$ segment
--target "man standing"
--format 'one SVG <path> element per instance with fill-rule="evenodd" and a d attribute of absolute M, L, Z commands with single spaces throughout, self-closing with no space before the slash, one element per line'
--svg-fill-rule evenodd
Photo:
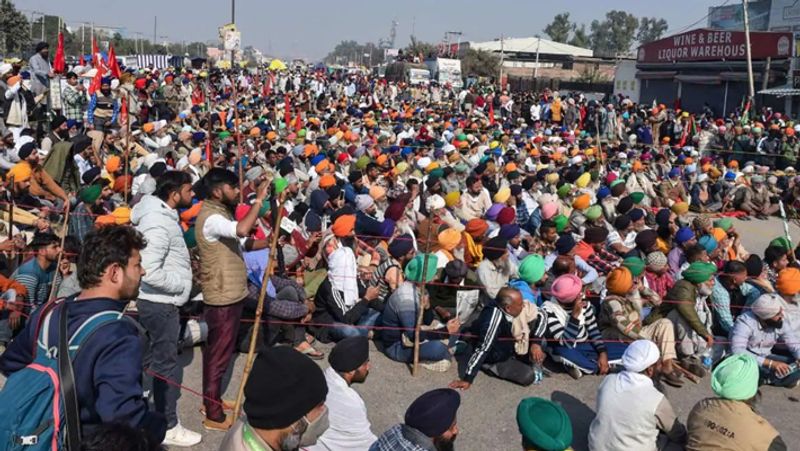
<path fill-rule="evenodd" d="M 66 85 L 62 91 L 62 111 L 64 116 L 68 119 L 82 123 L 85 111 L 88 103 L 88 99 L 85 93 L 85 88 L 83 84 L 79 82 L 77 74 L 73 72 L 68 72 L 66 76 Z"/>
<path fill-rule="evenodd" d="M 662 393 L 654 387 L 652 380 L 660 370 L 660 353 L 658 347 L 650 340 L 637 340 L 629 345 L 622 357 L 623 372 L 606 376 L 598 389 L 597 400 L 597 415 L 591 423 L 589 434 L 589 448 L 594 451 L 631 449 L 652 451 L 663 448 L 657 446 L 659 433 L 664 432 L 670 441 L 681 444 L 685 442 L 685 427 L 680 424 L 670 403 Z"/>
<path fill-rule="evenodd" d="M 371 431 L 365 404 L 358 393 L 349 386 L 355 383 L 364 383 L 370 371 L 369 354 L 369 342 L 367 337 L 348 337 L 337 343 L 329 355 L 330 366 L 324 372 L 329 392 L 326 399 L 326 406 L 329 411 L 330 426 L 319 438 L 316 445 L 306 449 L 312 451 L 360 450 L 366 451 L 377 438 Z"/>
<path fill-rule="evenodd" d="M 239 191 L 237 174 L 221 168 L 213 168 L 203 179 L 205 199 L 198 215 L 195 227 L 200 259 L 200 276 L 205 307 L 204 313 L 208 328 L 208 338 L 203 349 L 203 390 L 206 415 L 203 424 L 206 429 L 226 431 L 230 428 L 231 422 L 224 414 L 221 399 L 221 383 L 231 358 L 235 343 L 243 306 L 242 300 L 248 295 L 246 270 L 242 254 L 240 239 L 248 237 L 258 216 L 259 208 L 252 208 L 241 221 L 235 222 L 232 212 L 238 201 Z M 266 197 L 268 184 L 264 183 L 258 189 L 254 205 L 261 205 Z M 249 239 L 244 246 L 253 246 Z"/>
<path fill-rule="evenodd" d="M 179 307 L 187 302 L 192 285 L 192 277 L 190 257 L 179 222 L 177 208 L 190 208 L 193 195 L 191 177 L 185 172 L 171 171 L 164 174 L 158 181 L 155 196 L 145 195 L 131 211 L 131 221 L 138 231 L 148 238 L 148 245 L 141 253 L 143 267 L 146 273 L 142 278 L 140 298 L 136 301 L 140 324 L 147 330 L 150 348 L 145 350 L 145 361 L 149 363 L 150 370 L 170 380 L 181 380 L 181 369 L 177 362 L 180 327 Z M 163 445 L 188 447 L 198 444 L 201 440 L 200 434 L 186 429 L 177 421 L 177 400 L 179 396 L 179 388 L 155 376 L 153 383 L 155 410 L 166 415 L 168 429 Z"/>
<path fill-rule="evenodd" d="M 461 399 L 457 391 L 451 389 L 444 388 L 433 390 L 425 393 L 419 397 L 410 405 L 405 414 L 404 423 L 395 425 L 382 434 L 374 444 L 370 447 L 370 451 L 425 450 L 452 450 L 459 431 L 456 417 Z"/>
<path fill-rule="evenodd" d="M 100 89 L 93 94 L 91 96 L 87 110 L 87 122 L 89 127 L 99 131 L 106 131 L 108 127 L 116 123 L 120 108 L 120 104 L 117 98 L 112 94 L 110 77 L 102 77 Z"/>
<path fill-rule="evenodd" d="M 82 290 L 76 298 L 49 310 L 54 315 L 49 322 L 50 343 L 57 342 L 59 319 L 66 307 L 68 336 L 74 336 L 79 327 L 96 314 L 110 311 L 119 312 L 120 318 L 98 328 L 83 344 L 73 360 L 75 386 L 84 436 L 104 424 L 119 422 L 145 431 L 155 443 L 160 443 L 164 437 L 166 426 L 163 416 L 148 410 L 140 381 L 142 372 L 142 354 L 139 333 L 133 323 L 122 318 L 122 314 L 129 301 L 138 297 L 140 279 L 144 273 L 140 263 L 140 252 L 145 246 L 145 239 L 131 227 L 110 225 L 99 229 L 88 236 L 78 260 L 78 277 Z M 37 339 L 37 329 L 44 318 L 39 317 L 44 308 L 33 314 L 27 326 L 10 345 L 0 359 L 0 372 L 9 377 L 33 362 Z"/>
<path fill-rule="evenodd" d="M 33 76 L 31 82 L 31 89 L 35 95 L 39 95 L 45 92 L 49 87 L 50 81 L 49 79 L 54 75 L 49 60 L 49 44 L 45 42 L 39 42 L 35 48 L 35 53 L 29 60 L 29 65 Z"/>

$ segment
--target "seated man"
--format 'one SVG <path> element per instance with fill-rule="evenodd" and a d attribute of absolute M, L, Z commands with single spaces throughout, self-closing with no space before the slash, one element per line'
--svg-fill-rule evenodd
<path fill-rule="evenodd" d="M 748 188 L 744 189 L 744 196 L 737 208 L 760 219 L 766 219 L 766 217 L 775 214 L 781 207 L 777 204 L 772 204 L 770 198 L 770 192 L 764 183 L 765 181 L 763 175 L 754 175 L 750 180 L 752 185 Z"/>
<path fill-rule="evenodd" d="M 531 342 L 529 352 L 531 359 L 527 359 L 528 351 L 521 357 L 515 353 L 515 342 L 509 339 L 514 336 L 512 332 L 512 322 L 528 307 L 524 321 L 528 324 L 534 322 L 537 316 L 536 308 L 532 304 L 524 303 L 518 290 L 505 287 L 498 292 L 496 300 L 486 306 L 473 326 L 473 333 L 479 337 L 477 348 L 472 352 L 463 378 L 450 383 L 451 388 L 468 389 L 481 369 L 496 377 L 526 386 L 534 382 L 534 369 L 531 361 L 541 363 L 545 357 L 540 345 Z M 528 339 L 524 342 L 527 348 Z"/>
<path fill-rule="evenodd" d="M 672 406 L 664 394 L 654 387 L 653 380 L 660 373 L 659 363 L 661 356 L 657 346 L 650 340 L 639 340 L 632 342 L 623 355 L 622 360 L 624 371 L 606 376 L 598 389 L 596 415 L 590 426 L 589 437 L 589 448 L 594 451 L 631 450 L 650 450 L 663 449 L 658 443 L 660 434 L 664 434 L 666 439 L 677 444 L 684 444 L 686 436 L 685 427 L 679 422 Z"/>
<path fill-rule="evenodd" d="M 546 271 L 544 259 L 540 255 L 532 254 L 525 257 L 518 268 L 519 278 L 509 281 L 509 286 L 519 290 L 524 300 L 540 307 L 543 302 L 543 297 L 542 288 L 548 277 Z"/>
<path fill-rule="evenodd" d="M 508 284 L 509 280 L 514 279 L 518 277 L 518 268 L 509 260 L 508 243 L 504 238 L 496 237 L 487 241 L 483 249 L 484 258 L 477 269 L 477 277 L 479 284 L 483 286 L 480 295 L 483 305 L 487 305 L 490 301 L 496 297 L 500 289 Z"/>
<path fill-rule="evenodd" d="M 458 434 L 457 414 L 461 399 L 457 391 L 446 388 L 440 388 L 425 393 L 418 397 L 406 410 L 403 423 L 394 425 L 384 432 L 370 448 L 370 451 L 426 450 L 440 450 L 455 449 L 454 444 Z"/>
<path fill-rule="evenodd" d="M 583 284 L 588 285 L 593 283 L 599 277 L 597 270 L 575 253 L 576 242 L 571 234 L 563 234 L 556 242 L 556 251 L 550 254 L 545 257 L 545 267 L 550 270 L 557 258 L 566 258 L 573 259 L 575 264 L 576 269 L 580 271 L 583 275 L 581 279 Z"/>
<path fill-rule="evenodd" d="M 571 450 L 573 435 L 573 427 L 569 416 L 561 405 L 546 399 L 535 397 L 530 397 L 522 400 L 517 407 L 516 419 L 519 430 L 522 436 L 523 450 Z"/>
<path fill-rule="evenodd" d="M 778 386 L 792 388 L 800 384 L 800 371 L 789 366 L 800 358 L 800 343 L 792 330 L 784 322 L 780 296 L 776 294 L 764 294 L 753 303 L 750 310 L 746 311 L 737 318 L 731 333 L 731 352 L 735 354 L 748 353 L 754 356 L 759 367 L 761 383 Z M 779 343 L 785 346 L 789 351 L 792 357 L 776 354 L 774 347 Z"/>
<path fill-rule="evenodd" d="M 713 323 L 712 330 L 716 336 L 728 337 L 733 326 L 735 318 L 741 313 L 745 303 L 745 296 L 741 288 L 747 277 L 747 269 L 743 262 L 732 260 L 725 263 L 721 273 L 715 278 L 715 282 L 712 293 L 710 298 L 713 312 Z"/>
<path fill-rule="evenodd" d="M 590 303 L 583 300 L 581 280 L 576 275 L 566 274 L 555 279 L 551 287 L 552 299 L 544 303 L 532 335 L 539 338 L 547 338 L 550 342 L 549 351 L 556 361 L 562 363 L 573 378 L 578 379 L 584 374 L 608 374 L 609 365 L 620 359 L 627 345 L 622 343 L 604 343 L 598 326 L 594 309 Z"/>

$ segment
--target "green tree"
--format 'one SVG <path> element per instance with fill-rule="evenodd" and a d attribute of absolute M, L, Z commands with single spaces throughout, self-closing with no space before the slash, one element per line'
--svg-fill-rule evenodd
<path fill-rule="evenodd" d="M 500 62 L 498 56 L 490 52 L 468 48 L 461 59 L 462 69 L 462 75 L 494 77 L 498 74 Z"/>
<path fill-rule="evenodd" d="M 571 33 L 575 27 L 571 22 L 569 18 L 570 14 L 569 12 L 565 12 L 556 15 L 551 23 L 546 26 L 543 31 L 550 39 L 556 42 L 567 43 Z"/>
<path fill-rule="evenodd" d="M 591 42 L 590 37 L 587 32 L 585 24 L 579 27 L 575 27 L 574 30 L 573 37 L 570 39 L 569 44 L 575 46 L 583 48 L 591 48 Z"/>
<path fill-rule="evenodd" d="M 624 11 L 613 10 L 606 13 L 605 20 L 603 21 L 594 20 L 591 24 L 591 41 L 593 50 L 602 54 L 615 55 L 627 53 L 630 49 L 634 41 L 639 25 L 639 20 L 631 14 Z"/>
<path fill-rule="evenodd" d="M 14 55 L 24 57 L 23 52 L 27 50 L 30 39 L 29 34 L 30 30 L 30 26 L 29 22 L 25 16 L 15 8 L 14 4 L 9 0 L 0 0 L 0 54 L 9 56 Z"/>
<path fill-rule="evenodd" d="M 641 44 L 652 42 L 661 38 L 668 28 L 668 24 L 666 20 L 653 17 L 650 18 L 646 17 L 640 18 L 639 28 L 635 39 Z"/>

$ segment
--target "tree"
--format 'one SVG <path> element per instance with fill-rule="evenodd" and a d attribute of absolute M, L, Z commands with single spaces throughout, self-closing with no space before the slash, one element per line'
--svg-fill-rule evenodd
<path fill-rule="evenodd" d="M 664 33 L 669 28 L 667 23 L 662 17 L 662 19 L 643 17 L 640 21 L 638 32 L 635 39 L 641 44 L 645 44 L 660 39 Z"/>
<path fill-rule="evenodd" d="M 587 48 L 591 47 L 591 41 L 589 36 L 587 33 L 585 25 L 581 25 L 579 28 L 575 26 L 573 36 L 570 40 L 568 44 L 575 46 L 583 48 Z"/>
<path fill-rule="evenodd" d="M 419 57 L 423 60 L 429 58 L 435 57 L 438 53 L 437 49 L 433 44 L 417 40 L 417 39 L 413 34 L 410 38 L 410 43 L 404 50 L 404 54 L 412 58 Z"/>
<path fill-rule="evenodd" d="M 28 47 L 30 39 L 29 37 L 30 25 L 26 17 L 16 9 L 13 3 L 9 0 L 0 0 L 0 54 L 7 56 L 13 55 L 24 56 L 23 53 Z"/>
<path fill-rule="evenodd" d="M 613 10 L 606 13 L 605 20 L 601 22 L 595 19 L 591 24 L 591 41 L 593 50 L 602 54 L 615 55 L 627 53 L 630 49 L 635 38 L 639 24 L 639 20 L 631 14 L 624 11 Z"/>
<path fill-rule="evenodd" d="M 462 69 L 462 74 L 473 76 L 479 76 L 492 77 L 496 76 L 499 70 L 499 57 L 490 52 L 468 48 L 461 59 Z"/>
<path fill-rule="evenodd" d="M 370 63 L 375 64 L 380 64 L 383 60 L 383 50 L 373 43 L 361 44 L 352 40 L 346 40 L 340 42 L 323 60 L 329 64 L 346 64 L 351 62 L 356 64 L 360 63 L 366 65 Z"/>
<path fill-rule="evenodd" d="M 567 43 L 570 37 L 570 33 L 576 26 L 570 22 L 569 16 L 570 16 L 569 12 L 565 12 L 556 15 L 551 23 L 546 26 L 543 31 L 552 41 L 563 43 Z"/>

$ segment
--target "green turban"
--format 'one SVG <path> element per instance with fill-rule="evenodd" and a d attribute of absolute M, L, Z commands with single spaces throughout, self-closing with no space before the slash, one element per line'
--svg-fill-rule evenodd
<path fill-rule="evenodd" d="M 469 169 L 469 168 L 466 163 L 461 162 L 463 163 L 459 163 L 454 166 L 454 169 L 456 173 L 466 173 Z"/>
<path fill-rule="evenodd" d="M 691 263 L 687 269 L 682 272 L 682 277 L 686 280 L 694 284 L 699 284 L 707 281 L 715 274 L 717 269 L 715 265 L 707 262 L 696 261 Z"/>
<path fill-rule="evenodd" d="M 560 199 L 561 198 L 566 197 L 569 193 L 572 187 L 572 185 L 568 183 L 565 183 L 565 184 L 558 188 L 557 193 Z"/>
<path fill-rule="evenodd" d="M 460 141 L 465 141 L 467 138 L 466 134 L 460 133 L 462 134 L 457 135 L 457 140 Z"/>
<path fill-rule="evenodd" d="M 286 189 L 288 185 L 288 181 L 286 179 L 282 178 L 276 178 L 273 182 L 276 194 L 280 194 L 281 193 Z"/>
<path fill-rule="evenodd" d="M 543 257 L 539 255 L 532 254 L 525 257 L 522 261 L 518 269 L 518 271 L 520 278 L 529 284 L 533 284 L 541 280 L 545 272 L 545 263 Z"/>
<path fill-rule="evenodd" d="M 617 185 L 624 183 L 624 181 L 619 179 L 617 179 L 610 183 L 609 188 L 612 188 Z"/>
<path fill-rule="evenodd" d="M 440 178 L 438 179 L 444 178 L 444 169 L 442 168 L 436 168 L 429 173 L 429 177 L 432 178 Z"/>
<path fill-rule="evenodd" d="M 601 217 L 603 213 L 602 211 L 602 207 L 599 205 L 594 205 L 590 207 L 584 212 L 585 217 L 590 220 L 595 220 Z"/>
<path fill-rule="evenodd" d="M 559 214 L 553 218 L 553 222 L 555 223 L 557 233 L 562 233 L 565 229 L 568 223 L 568 217 L 562 214 Z"/>
<path fill-rule="evenodd" d="M 102 186 L 95 184 L 86 187 L 82 189 L 79 193 L 79 197 L 82 202 L 89 205 L 93 204 L 100 198 L 102 191 Z"/>
<path fill-rule="evenodd" d="M 271 207 L 270 203 L 268 199 L 264 199 L 258 213 L 259 217 L 263 217 L 270 211 Z"/>
<path fill-rule="evenodd" d="M 637 257 L 628 257 L 623 260 L 622 266 L 628 269 L 634 277 L 638 277 L 644 272 L 645 266 L 645 262 L 641 258 Z"/>
<path fill-rule="evenodd" d="M 631 199 L 633 200 L 634 204 L 640 204 L 646 195 L 642 192 L 634 192 L 630 194 Z"/>
<path fill-rule="evenodd" d="M 786 250 L 787 251 L 791 250 L 792 246 L 792 243 L 785 236 L 781 236 L 770 241 L 769 246 L 773 246 L 782 248 Z"/>
<path fill-rule="evenodd" d="M 231 136 L 231 134 L 229 131 L 225 130 L 226 131 L 219 132 L 218 135 L 217 135 L 219 139 L 225 139 Z"/>
<path fill-rule="evenodd" d="M 406 266 L 405 271 L 405 275 L 408 280 L 415 282 L 423 282 L 423 266 L 425 270 L 424 282 L 429 282 L 434 279 L 437 268 L 437 257 L 432 254 L 417 254 Z M 427 259 L 427 265 L 425 265 L 425 259 Z"/>
<path fill-rule="evenodd" d="M 731 219 L 726 217 L 727 218 L 722 218 L 717 220 L 713 222 L 714 227 L 717 227 L 722 229 L 727 232 L 733 225 L 733 223 Z"/>
<path fill-rule="evenodd" d="M 569 448 L 572 443 L 573 433 L 571 421 L 565 410 L 557 404 L 542 398 L 531 397 L 522 400 L 517 409 L 517 424 L 527 450 L 531 448 L 541 451 L 563 451 Z"/>
<path fill-rule="evenodd" d="M 305 127 L 297 132 L 297 136 L 300 138 L 304 138 L 306 136 L 306 132 L 307 134 Z"/>
<path fill-rule="evenodd" d="M 758 389 L 759 373 L 759 367 L 755 358 L 751 354 L 743 353 L 732 355 L 719 363 L 712 373 L 711 387 L 715 394 L 720 397 L 725 399 L 741 401 L 747 400 L 754 397 Z"/>
<path fill-rule="evenodd" d="M 359 170 L 364 170 L 366 167 L 370 162 L 371 161 L 369 157 L 365 155 L 361 155 L 356 162 L 356 168 Z"/>

